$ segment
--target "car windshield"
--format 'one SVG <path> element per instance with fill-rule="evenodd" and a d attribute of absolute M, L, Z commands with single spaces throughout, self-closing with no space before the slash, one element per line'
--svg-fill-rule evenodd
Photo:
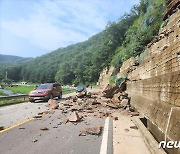
<path fill-rule="evenodd" d="M 76 89 L 78 92 L 82 91 L 86 88 L 83 86 L 78 86 Z"/>
<path fill-rule="evenodd" d="M 51 89 L 52 88 L 52 84 L 43 84 L 38 87 L 37 88 L 38 90 L 43 89 Z"/>

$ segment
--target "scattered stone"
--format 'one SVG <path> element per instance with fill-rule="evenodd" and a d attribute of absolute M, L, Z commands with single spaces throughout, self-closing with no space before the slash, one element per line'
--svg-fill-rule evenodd
<path fill-rule="evenodd" d="M 38 113 L 38 115 L 43 115 L 44 113 L 45 112 L 42 112 Z"/>
<path fill-rule="evenodd" d="M 127 132 L 130 130 L 126 128 L 127 129 L 123 129 Z"/>
<path fill-rule="evenodd" d="M 37 116 L 33 116 L 33 118 L 40 119 L 38 118 L 42 118 L 42 115 L 35 115 Z"/>
<path fill-rule="evenodd" d="M 129 100 L 127 99 L 123 99 L 121 102 L 121 106 L 126 107 L 128 104 L 129 106 Z"/>
<path fill-rule="evenodd" d="M 94 99 L 94 102 L 93 100 L 92 105 L 102 104 L 99 102 L 98 103 L 96 99 Z"/>
<path fill-rule="evenodd" d="M 129 114 L 133 117 L 134 116 L 139 116 L 139 113 L 137 112 L 132 112 Z"/>
<path fill-rule="evenodd" d="M 80 131 L 79 136 L 85 136 L 89 134 L 92 135 L 98 135 L 99 136 L 101 134 L 102 130 L 103 127 L 101 126 L 96 126 L 92 127 L 83 129 L 85 130 Z"/>
<path fill-rule="evenodd" d="M 46 130 L 50 130 L 46 127 L 42 127 L 39 129 L 45 131 Z"/>
<path fill-rule="evenodd" d="M 136 129 L 137 131 L 138 127 L 136 126 L 130 126 L 131 129 Z"/>
<path fill-rule="evenodd" d="M 76 96 L 79 98 L 81 98 L 85 96 L 86 94 L 86 92 L 82 91 L 83 92 L 78 92 L 78 94 Z"/>
<path fill-rule="evenodd" d="M 68 116 L 68 120 L 71 122 L 76 122 L 80 121 L 80 118 L 77 112 L 72 112 L 70 116 Z"/>
<path fill-rule="evenodd" d="M 49 107 L 51 110 L 58 109 L 59 106 L 56 100 L 51 99 L 47 102 L 50 104 Z"/>
<path fill-rule="evenodd" d="M 36 139 L 34 140 L 31 141 L 33 142 L 37 142 L 39 140 Z"/>
<path fill-rule="evenodd" d="M 77 97 L 73 97 L 72 99 L 74 103 L 75 102 L 77 101 Z"/>
<path fill-rule="evenodd" d="M 113 109 L 117 109 L 120 108 L 116 105 L 111 103 L 112 104 L 107 104 L 107 106 Z"/>
<path fill-rule="evenodd" d="M 4 126 L 0 126 L 0 131 L 5 129 Z"/>
<path fill-rule="evenodd" d="M 118 120 L 118 117 L 114 117 L 113 120 Z"/>

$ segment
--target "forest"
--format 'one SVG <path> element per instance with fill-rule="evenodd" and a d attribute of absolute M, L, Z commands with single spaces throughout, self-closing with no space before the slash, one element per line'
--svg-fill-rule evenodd
<path fill-rule="evenodd" d="M 101 71 L 106 67 L 112 65 L 115 67 L 121 67 L 122 62 L 133 56 L 136 57 L 140 56 L 143 51 L 145 47 L 157 34 L 160 28 L 163 23 L 163 14 L 167 6 L 172 0 L 140 0 L 139 4 L 132 7 L 129 13 L 125 13 L 117 22 L 108 22 L 106 28 L 101 32 L 91 37 L 86 41 L 71 45 L 64 48 L 60 48 L 42 56 L 35 58 L 23 63 L 6 63 L 4 64 L 0 63 L 0 81 L 6 78 L 6 72 L 8 72 L 8 79 L 15 81 L 24 81 L 37 83 L 52 82 L 56 81 L 65 84 L 91 84 L 96 83 L 99 77 Z"/>

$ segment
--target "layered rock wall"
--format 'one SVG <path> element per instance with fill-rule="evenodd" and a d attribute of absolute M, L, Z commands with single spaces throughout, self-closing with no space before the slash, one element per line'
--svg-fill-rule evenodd
<path fill-rule="evenodd" d="M 127 75 L 130 80 L 127 84 L 127 89 L 128 93 L 131 97 L 132 105 L 148 119 L 147 127 L 158 141 L 168 140 L 175 141 L 180 141 L 180 10 L 176 8 L 177 9 L 173 13 L 168 19 L 167 25 L 163 27 L 160 31 L 158 36 L 147 46 L 149 52 L 147 56 L 140 64 L 140 65 L 133 70 Z M 176 154 L 180 153 L 180 149 L 166 149 L 166 152 Z M 121 69 L 121 72 L 127 72 L 127 69 Z M 121 75 L 124 73 L 120 73 Z"/>

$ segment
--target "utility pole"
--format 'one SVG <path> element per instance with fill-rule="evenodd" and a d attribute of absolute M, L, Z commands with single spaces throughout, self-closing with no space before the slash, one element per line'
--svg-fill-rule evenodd
<path fill-rule="evenodd" d="M 8 76 L 8 72 L 6 70 L 6 80 Z"/>

